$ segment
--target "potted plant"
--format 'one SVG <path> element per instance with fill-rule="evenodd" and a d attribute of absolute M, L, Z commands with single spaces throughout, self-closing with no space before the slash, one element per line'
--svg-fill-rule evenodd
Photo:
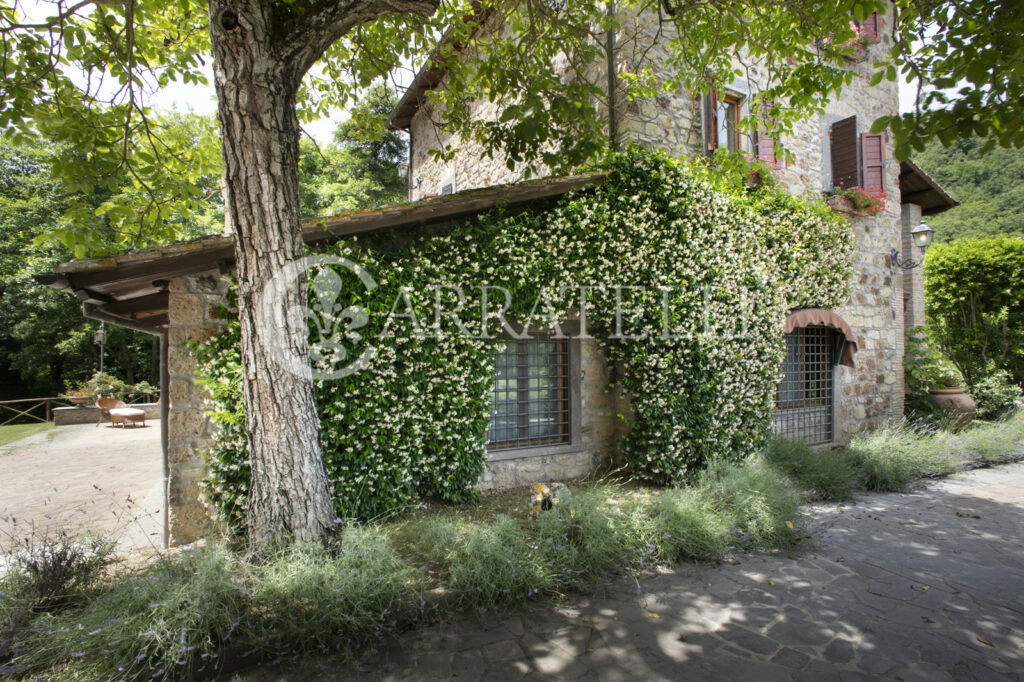
<path fill-rule="evenodd" d="M 143 381 L 130 386 L 128 394 L 130 398 L 134 401 L 159 393 L 159 389 L 146 381 Z"/>
<path fill-rule="evenodd" d="M 875 215 L 885 209 L 886 203 L 885 192 L 877 188 L 851 187 L 853 188 L 844 187 L 841 183 L 827 198 L 827 203 L 833 210 L 857 216 Z"/>
<path fill-rule="evenodd" d="M 869 48 L 881 41 L 877 31 L 857 23 L 851 20 L 850 27 L 854 32 L 854 36 L 845 46 L 851 48 L 852 52 L 843 56 L 853 62 L 862 62 L 867 58 Z"/>
<path fill-rule="evenodd" d="M 935 377 L 935 388 L 929 389 L 929 402 L 938 409 L 958 415 L 962 423 L 968 423 L 973 419 L 977 410 L 977 406 L 974 400 L 964 389 L 962 375 L 950 365 L 943 365 L 937 369 Z"/>
<path fill-rule="evenodd" d="M 67 390 L 59 397 L 65 398 L 74 405 L 79 406 L 87 405 L 94 402 L 94 395 L 92 389 L 82 383 L 78 386 Z"/>
<path fill-rule="evenodd" d="M 102 372 L 97 372 L 86 384 L 91 390 L 96 399 L 103 398 L 114 398 L 122 400 L 128 395 L 130 388 L 124 381 L 112 375 Z"/>

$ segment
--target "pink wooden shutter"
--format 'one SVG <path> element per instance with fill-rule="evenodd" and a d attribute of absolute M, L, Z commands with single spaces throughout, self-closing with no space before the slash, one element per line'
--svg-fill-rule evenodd
<path fill-rule="evenodd" d="M 762 131 L 757 134 L 755 149 L 755 155 L 757 159 L 771 163 L 775 163 L 779 160 L 776 155 L 774 141 L 767 131 Z"/>
<path fill-rule="evenodd" d="M 886 141 L 884 133 L 872 134 L 866 133 L 861 135 L 861 145 L 862 167 L 863 186 L 867 188 L 877 188 L 882 190 L 886 189 L 885 182 L 885 145 Z"/>
<path fill-rule="evenodd" d="M 878 12 L 873 12 L 865 21 L 861 23 L 861 28 L 872 35 L 877 39 L 880 39 L 879 30 L 879 17 Z"/>
<path fill-rule="evenodd" d="M 834 123 L 831 128 L 830 136 L 832 175 L 832 183 L 834 187 L 855 187 L 860 185 L 856 127 L 856 117 L 854 116 Z"/>

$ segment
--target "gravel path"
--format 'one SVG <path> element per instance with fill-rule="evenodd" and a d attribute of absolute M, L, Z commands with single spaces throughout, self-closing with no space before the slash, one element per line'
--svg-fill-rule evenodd
<path fill-rule="evenodd" d="M 22 537 L 32 532 L 45 533 L 63 527 L 77 533 L 90 531 L 118 537 L 121 552 L 161 544 L 162 514 L 160 430 L 159 421 L 150 421 L 145 428 L 80 425 L 56 427 L 0 447 L 0 552 L 8 546 L 11 535 Z"/>

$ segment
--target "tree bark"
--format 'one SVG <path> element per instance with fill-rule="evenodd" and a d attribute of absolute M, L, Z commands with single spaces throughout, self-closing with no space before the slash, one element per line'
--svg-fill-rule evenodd
<path fill-rule="evenodd" d="M 341 0 L 287 4 L 274 0 L 209 0 L 210 28 L 224 163 L 225 220 L 234 235 L 243 374 L 242 392 L 251 469 L 248 509 L 248 536 L 255 547 L 271 542 L 321 539 L 331 532 L 334 517 L 332 496 L 323 458 L 318 417 L 309 362 L 305 278 L 280 277 L 303 256 L 300 215 L 298 164 L 300 130 L 296 112 L 296 94 L 306 71 L 330 46 L 354 27 L 388 13 L 433 14 L 439 0 Z M 274 307 L 263 305 L 262 289 L 273 279 L 286 286 L 275 290 Z M 279 362 L 284 353 L 290 362 Z"/>
<path fill-rule="evenodd" d="M 277 318 L 259 304 L 261 289 L 304 253 L 299 210 L 298 156 L 300 132 L 294 100 L 302 74 L 290 73 L 290 65 L 282 62 L 272 38 L 275 29 L 270 7 L 253 0 L 225 2 L 211 0 L 211 30 L 225 172 L 225 210 L 234 235 L 243 374 L 242 392 L 251 465 L 251 481 L 248 506 L 248 530 L 251 543 L 258 546 L 273 541 L 317 540 L 329 532 L 333 519 L 333 504 L 322 453 L 319 423 L 311 374 L 294 373 L 278 361 L 284 350 L 309 364 L 306 323 L 281 311 L 305 307 L 306 279 L 294 279 L 284 287 Z"/>

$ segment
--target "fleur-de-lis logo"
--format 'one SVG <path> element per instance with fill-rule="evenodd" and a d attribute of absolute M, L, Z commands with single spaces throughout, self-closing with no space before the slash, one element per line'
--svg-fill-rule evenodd
<path fill-rule="evenodd" d="M 262 288 L 259 304 L 267 307 L 266 311 L 279 321 L 279 328 L 284 330 L 275 358 L 290 371 L 303 375 L 311 374 L 314 380 L 340 379 L 365 367 L 376 353 L 376 348 L 365 339 L 359 330 L 369 323 L 369 314 L 361 305 L 347 304 L 344 299 L 345 283 L 343 277 L 354 273 L 367 294 L 378 286 L 367 271 L 357 264 L 339 256 L 310 256 L 285 267 Z M 297 287 L 303 273 L 312 276 L 310 283 L 312 298 L 308 306 L 299 306 L 288 309 L 281 301 L 292 300 L 286 295 L 290 287 Z M 301 358 L 296 349 L 302 347 L 288 341 L 289 336 L 308 333 L 308 358 Z M 361 352 L 356 351 L 365 344 Z"/>
<path fill-rule="evenodd" d="M 358 344 L 364 340 L 358 330 L 366 326 L 370 320 L 366 310 L 360 306 L 354 305 L 345 306 L 339 299 L 343 286 L 342 277 L 332 268 L 321 268 L 312 281 L 311 286 L 314 296 L 314 302 L 308 310 L 307 315 L 313 329 L 312 338 L 317 341 L 310 346 L 311 358 L 315 367 L 336 364 L 345 360 L 349 354 L 348 346 Z"/>

